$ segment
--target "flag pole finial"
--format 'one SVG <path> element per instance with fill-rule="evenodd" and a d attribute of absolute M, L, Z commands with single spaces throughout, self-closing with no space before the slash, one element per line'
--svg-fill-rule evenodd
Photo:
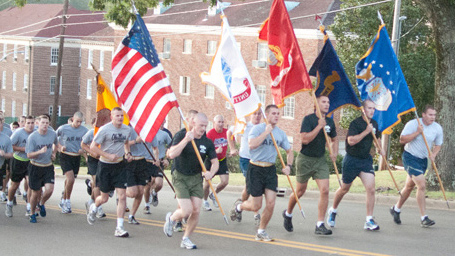
<path fill-rule="evenodd" d="M 378 13 L 378 18 L 381 22 L 381 26 L 382 25 L 384 24 L 383 18 L 378 9 L 377 15 Z"/>
<path fill-rule="evenodd" d="M 133 12 L 136 14 L 138 14 L 138 11 L 135 5 L 135 4 L 134 0 L 131 0 L 132 6 L 133 8 Z"/>

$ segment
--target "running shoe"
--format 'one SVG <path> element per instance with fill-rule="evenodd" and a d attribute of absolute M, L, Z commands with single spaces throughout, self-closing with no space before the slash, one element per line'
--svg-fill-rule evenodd
<path fill-rule="evenodd" d="M 129 236 L 129 233 L 122 228 L 124 227 L 117 227 L 115 231 L 115 236 L 117 237 L 121 237 L 125 238 Z"/>
<path fill-rule="evenodd" d="M 266 231 L 262 231 L 264 232 L 257 233 L 255 239 L 255 240 L 259 241 L 270 242 L 275 240 L 269 236 Z"/>
<path fill-rule="evenodd" d="M 5 214 L 7 217 L 11 217 L 13 216 L 13 212 L 12 210 L 13 206 L 8 204 L 6 204 L 6 207 Z"/>
<path fill-rule="evenodd" d="M 189 238 L 185 237 L 187 238 L 182 239 L 180 246 L 181 248 L 192 249 L 197 249 L 197 246 L 191 242 Z"/>
<path fill-rule="evenodd" d="M 96 208 L 94 204 L 90 205 L 89 213 L 87 215 L 87 222 L 91 225 L 93 225 L 95 223 L 96 219 L 96 211 L 95 213 L 94 208 Z"/>
<path fill-rule="evenodd" d="M 282 214 L 284 220 L 283 225 L 286 231 L 291 232 L 293 232 L 293 230 L 292 217 L 288 217 L 286 214 L 286 210 L 284 210 Z"/>
<path fill-rule="evenodd" d="M 258 212 L 258 214 L 254 215 L 254 218 L 255 226 L 259 226 L 261 218 L 261 216 Z"/>
<path fill-rule="evenodd" d="M 213 193 L 210 193 L 209 196 L 210 199 L 212 200 L 214 207 L 219 208 L 219 206 Z"/>
<path fill-rule="evenodd" d="M 109 196 L 111 199 L 114 195 L 115 190 L 113 190 L 109 192 Z"/>
<path fill-rule="evenodd" d="M 130 224 L 139 225 L 140 223 L 136 220 L 134 216 L 132 216 L 128 218 L 128 223 Z"/>
<path fill-rule="evenodd" d="M 158 197 L 157 193 L 153 190 L 152 191 L 151 197 L 152 196 L 151 204 L 155 207 L 158 205 L 159 201 L 158 202 Z"/>
<path fill-rule="evenodd" d="M 172 221 L 170 217 L 172 216 L 172 212 L 168 212 L 166 216 L 165 223 L 163 227 L 163 230 L 165 234 L 169 237 L 172 237 L 173 233 L 173 226 L 174 222 Z"/>
<path fill-rule="evenodd" d="M 92 194 L 92 188 L 90 183 L 90 179 L 86 179 L 85 182 L 85 183 L 87 187 L 87 192 L 89 196 Z"/>
<path fill-rule="evenodd" d="M 211 209 L 210 205 L 208 201 L 203 201 L 203 203 L 202 207 L 204 211 L 212 211 L 212 207 Z"/>
<path fill-rule="evenodd" d="M 37 215 L 32 214 L 34 215 L 30 215 L 30 220 L 29 218 L 30 222 L 31 223 L 37 223 L 36 216 Z"/>
<path fill-rule="evenodd" d="M 178 221 L 178 223 L 177 221 L 173 229 L 174 232 L 183 232 L 183 226 L 182 222 Z"/>
<path fill-rule="evenodd" d="M 151 214 L 150 207 L 151 206 L 145 206 L 144 210 L 144 214 Z"/>
<path fill-rule="evenodd" d="M 380 228 L 374 220 L 375 219 L 370 219 L 369 221 L 365 222 L 364 227 L 365 230 L 376 231 L 380 230 Z"/>
<path fill-rule="evenodd" d="M 24 201 L 27 203 L 28 203 L 27 194 L 24 192 L 22 196 Z"/>
<path fill-rule="evenodd" d="M 2 202 L 6 202 L 7 201 L 7 197 L 6 197 L 5 193 L 2 193 L 0 196 L 0 201 Z"/>
<path fill-rule="evenodd" d="M 40 205 L 40 207 L 39 205 L 40 209 L 39 213 L 41 217 L 46 217 L 46 209 L 44 205 Z"/>
<path fill-rule="evenodd" d="M 106 216 L 106 215 L 103 210 L 101 206 L 100 207 L 99 206 L 96 214 L 96 218 L 105 218 Z"/>
<path fill-rule="evenodd" d="M 436 223 L 432 220 L 428 218 L 430 217 L 426 216 L 425 216 L 424 220 L 421 221 L 421 226 L 425 228 L 429 227 L 435 224 Z"/>
<path fill-rule="evenodd" d="M 126 205 L 125 212 L 130 212 L 130 210 Z"/>
<path fill-rule="evenodd" d="M 327 221 L 326 221 L 328 225 L 329 226 L 333 228 L 334 226 L 335 228 L 335 221 L 337 213 L 333 211 L 333 208 L 330 208 L 327 213 Z"/>
<path fill-rule="evenodd" d="M 26 216 L 28 217 L 31 216 L 31 210 L 30 209 L 26 209 L 25 217 Z"/>
<path fill-rule="evenodd" d="M 332 235 L 332 230 L 328 229 L 323 225 L 325 224 L 322 224 L 318 227 L 317 225 L 315 229 L 315 234 L 318 235 Z"/>
<path fill-rule="evenodd" d="M 71 213 L 72 212 L 71 208 L 71 204 L 68 200 L 68 202 L 66 202 L 66 209 L 68 213 Z"/>
<path fill-rule="evenodd" d="M 393 205 L 390 209 L 390 213 L 393 217 L 394 222 L 397 224 L 401 224 L 400 213 L 400 212 L 395 211 L 394 207 Z"/>
<path fill-rule="evenodd" d="M 88 202 L 89 201 L 85 202 L 86 214 L 90 213 L 89 212 L 90 206 Z"/>
<path fill-rule="evenodd" d="M 242 212 L 239 212 L 237 209 L 237 205 L 241 204 L 243 202 L 239 199 L 237 199 L 234 204 L 230 211 L 230 215 L 231 221 L 236 221 L 241 222 L 242 218 Z"/>
<path fill-rule="evenodd" d="M 61 204 L 61 212 L 64 214 L 68 214 L 69 212 L 67 208 L 65 203 L 61 203 L 60 205 L 59 203 L 59 207 Z"/>

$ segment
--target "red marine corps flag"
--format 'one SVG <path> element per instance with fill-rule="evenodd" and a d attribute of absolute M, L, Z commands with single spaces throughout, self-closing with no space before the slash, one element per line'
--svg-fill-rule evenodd
<path fill-rule="evenodd" d="M 274 0 L 271 9 L 269 17 L 262 25 L 259 35 L 259 39 L 268 42 L 269 50 L 269 65 L 272 82 L 271 83 L 271 91 L 275 104 L 280 107 L 284 107 L 284 99 L 301 91 L 309 90 L 313 89 L 297 40 L 295 36 L 291 22 L 283 0 Z"/>

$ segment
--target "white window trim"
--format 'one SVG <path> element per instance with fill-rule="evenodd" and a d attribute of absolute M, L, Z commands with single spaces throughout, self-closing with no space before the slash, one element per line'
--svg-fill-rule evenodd
<path fill-rule="evenodd" d="M 205 98 L 208 99 L 214 99 L 215 91 L 215 90 L 214 86 L 206 84 L 205 91 Z M 212 91 L 211 92 L 211 95 L 207 95 L 208 90 Z"/>
<path fill-rule="evenodd" d="M 12 90 L 15 91 L 17 90 L 17 75 L 14 71 L 13 73 L 12 80 Z"/>
<path fill-rule="evenodd" d="M 183 54 L 192 54 L 192 40 L 190 39 L 184 39 Z M 188 50 L 186 46 L 188 41 L 189 43 L 189 48 Z"/>
<path fill-rule="evenodd" d="M 93 50 L 90 49 L 88 52 L 88 60 L 87 67 L 88 69 L 92 69 L 91 63 L 93 62 Z"/>
<path fill-rule="evenodd" d="M 54 47 L 51 47 L 51 51 L 50 64 L 52 66 L 56 66 L 58 65 L 59 49 Z M 53 52 L 54 52 L 57 51 L 57 55 L 56 57 L 57 57 L 55 62 L 53 62 L 53 56 L 55 57 L 55 55 L 53 55 Z"/>
<path fill-rule="evenodd" d="M 99 71 L 104 71 L 104 51 L 102 50 L 100 50 L 100 62 Z"/>
<path fill-rule="evenodd" d="M 190 87 L 191 81 L 190 77 L 182 76 L 180 76 L 180 82 L 179 91 L 181 95 L 190 95 Z M 186 77 L 187 87 L 186 85 L 187 91 L 188 92 L 183 92 L 184 81 Z"/>
<path fill-rule="evenodd" d="M 92 81 L 91 79 L 87 79 L 87 87 L 86 94 L 87 92 L 86 99 L 91 100 L 92 98 Z"/>

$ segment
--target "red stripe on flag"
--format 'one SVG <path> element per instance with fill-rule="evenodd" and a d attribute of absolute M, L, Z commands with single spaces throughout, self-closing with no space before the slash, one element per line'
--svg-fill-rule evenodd
<path fill-rule="evenodd" d="M 136 127 L 139 127 L 139 129 L 142 129 L 148 117 L 160 99 L 166 95 L 166 91 L 163 87 L 162 89 L 158 90 L 152 97 L 146 107 L 141 114 L 141 116 L 137 122 Z M 136 98 L 134 101 L 134 104 L 140 104 L 141 100 Z M 134 114 L 136 112 L 131 110 L 133 109 L 131 107 L 128 111 L 128 113 L 131 117 L 130 113 Z"/>
<path fill-rule="evenodd" d="M 124 89 L 121 96 L 120 95 L 120 99 L 122 102 L 126 102 L 127 98 L 129 97 L 132 90 L 137 86 L 143 87 L 143 85 L 142 84 L 138 84 L 138 82 L 147 72 L 151 72 L 154 68 L 148 63 L 147 63 L 139 69 L 134 75 Z M 155 80 L 151 80 L 160 73 L 158 73 L 145 82 L 144 85 L 148 85 L 150 80 L 154 82 L 155 84 Z M 164 72 L 162 71 L 164 76 L 165 76 Z M 147 88 L 147 89 L 151 86 L 148 86 Z"/>
<path fill-rule="evenodd" d="M 160 128 L 162 123 L 166 117 L 169 111 L 175 106 L 175 102 L 168 102 L 161 110 L 160 114 L 158 116 L 155 121 L 146 138 L 145 139 L 146 142 L 152 141 L 156 134 Z"/>
<path fill-rule="evenodd" d="M 123 46 L 123 48 L 115 55 L 113 60 L 112 61 L 112 65 L 111 69 L 113 70 L 118 63 L 124 56 L 128 54 L 128 53 L 131 49 L 129 47 Z"/>
<path fill-rule="evenodd" d="M 143 58 L 142 57 L 142 56 L 138 51 L 132 58 L 128 60 L 122 68 L 122 69 L 119 73 L 115 79 L 115 88 L 117 89 L 123 82 L 125 78 L 128 74 L 136 62 Z"/>

